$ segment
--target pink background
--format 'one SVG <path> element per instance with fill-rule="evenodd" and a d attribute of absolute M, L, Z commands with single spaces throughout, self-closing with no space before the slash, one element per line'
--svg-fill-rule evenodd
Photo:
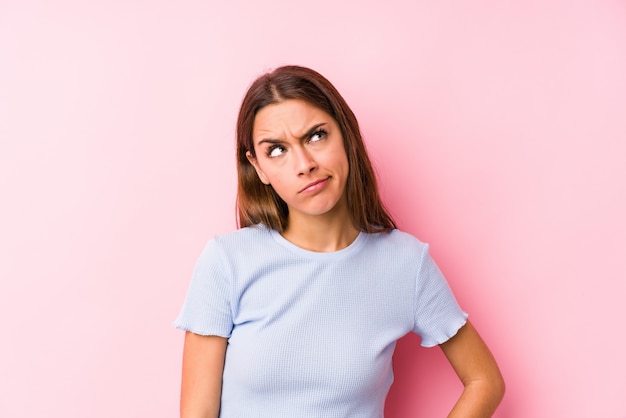
<path fill-rule="evenodd" d="M 0 357 L 0 417 L 172 417 L 177 415 L 182 333 L 169 327 L 183 300 L 195 259 L 208 237 L 234 228 L 235 171 L 233 137 L 237 109 L 247 85 L 264 70 L 289 63 L 313 66 L 337 85 L 357 114 L 380 177 L 385 198 L 402 228 L 428 242 L 461 303 L 494 351 L 509 387 L 496 417 L 626 417 L 624 313 L 626 282 L 626 9 L 624 1 L 510 1 L 506 2 L 398 1 L 340 2 L 325 0 L 301 5 L 287 0 L 215 2 L 203 1 L 71 1 L 1 0 L 0 5 Z M 401 340 L 394 359 L 397 376 L 387 406 L 388 417 L 440 417 L 449 410 L 461 387 L 438 349 L 421 349 L 415 336 Z"/>

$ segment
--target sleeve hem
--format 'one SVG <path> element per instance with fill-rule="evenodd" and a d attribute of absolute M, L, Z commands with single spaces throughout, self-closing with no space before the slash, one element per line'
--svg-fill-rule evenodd
<path fill-rule="evenodd" d="M 187 331 L 198 335 L 205 336 L 216 336 L 226 338 L 230 338 L 231 334 L 229 331 L 223 330 L 219 330 L 201 329 L 191 326 L 183 324 L 175 320 L 171 325 L 175 328 L 183 331 Z"/>
<path fill-rule="evenodd" d="M 456 335 L 461 328 L 467 323 L 468 315 L 467 313 L 463 313 L 463 315 L 457 318 L 449 328 L 448 330 L 442 331 L 437 335 L 433 336 L 427 339 L 423 339 L 420 345 L 426 348 L 430 348 L 444 343 Z"/>

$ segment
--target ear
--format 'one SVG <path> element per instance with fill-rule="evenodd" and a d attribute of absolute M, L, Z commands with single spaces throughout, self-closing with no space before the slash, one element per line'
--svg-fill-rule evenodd
<path fill-rule="evenodd" d="M 270 183 L 263 171 L 261 169 L 255 157 L 253 157 L 249 150 L 248 152 L 247 150 L 246 155 L 247 159 L 254 168 L 261 182 L 266 185 L 269 185 Z"/>

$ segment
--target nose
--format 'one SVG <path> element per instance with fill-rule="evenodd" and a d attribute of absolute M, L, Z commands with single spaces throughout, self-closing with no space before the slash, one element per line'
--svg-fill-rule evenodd
<path fill-rule="evenodd" d="M 293 151 L 295 167 L 298 175 L 304 175 L 313 172 L 317 168 L 317 164 L 311 153 L 304 147 L 296 147 Z"/>

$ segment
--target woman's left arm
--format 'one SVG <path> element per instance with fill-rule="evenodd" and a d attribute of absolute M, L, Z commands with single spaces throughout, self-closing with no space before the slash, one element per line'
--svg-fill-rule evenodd
<path fill-rule="evenodd" d="M 503 397 L 505 390 L 504 380 L 493 356 L 486 345 L 469 321 L 454 336 L 440 346 L 448 360 L 463 384 L 464 388 L 463 393 L 447 418 L 487 418 L 492 416 Z"/>

